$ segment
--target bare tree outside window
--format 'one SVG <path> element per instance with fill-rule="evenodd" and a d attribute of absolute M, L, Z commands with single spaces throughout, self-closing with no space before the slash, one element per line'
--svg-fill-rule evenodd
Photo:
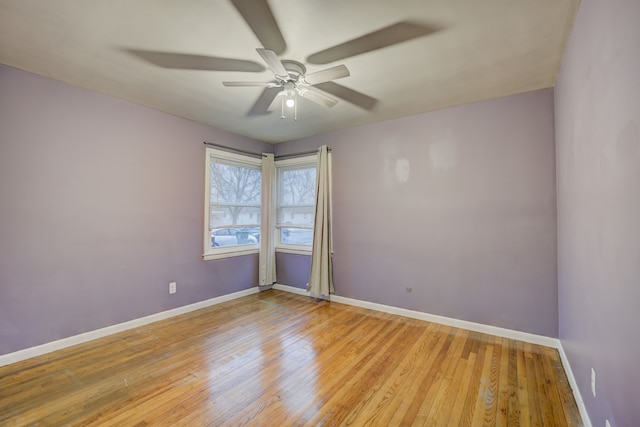
<path fill-rule="evenodd" d="M 316 171 L 315 168 L 309 168 L 288 170 L 282 171 L 283 202 L 284 205 L 300 205 L 304 204 L 311 205 L 315 204 Z"/>
<path fill-rule="evenodd" d="M 232 246 L 258 244 L 260 237 L 261 170 L 259 164 L 248 162 L 236 161 L 212 154 L 209 158 L 208 168 L 209 174 L 209 200 L 208 225 L 210 236 L 210 248 L 216 248 L 222 246 Z"/>
<path fill-rule="evenodd" d="M 224 163 L 213 160 L 211 164 L 211 196 L 210 225 L 219 227 L 237 225 L 260 225 L 258 220 L 260 208 L 261 182 L 261 169 Z M 229 215 L 220 215 L 221 211 Z"/>

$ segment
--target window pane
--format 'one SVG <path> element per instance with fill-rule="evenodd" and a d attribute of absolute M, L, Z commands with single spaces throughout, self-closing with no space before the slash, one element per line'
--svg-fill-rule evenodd
<path fill-rule="evenodd" d="M 282 228 L 280 231 L 280 242 L 285 244 L 306 245 L 311 245 L 313 241 L 313 229 L 286 228 Z"/>
<path fill-rule="evenodd" d="M 302 205 L 300 206 L 289 206 L 281 207 L 278 211 L 277 224 L 282 225 L 313 226 L 315 211 L 315 205 Z"/>
<path fill-rule="evenodd" d="M 210 189 L 209 226 L 211 233 L 211 247 L 246 245 L 257 244 L 260 234 L 253 232 L 260 224 L 261 169 L 257 166 L 250 165 L 218 158 L 210 156 Z"/>
<path fill-rule="evenodd" d="M 311 167 L 307 166 L 303 168 L 289 169 L 283 169 L 281 172 L 281 205 L 297 205 L 304 204 L 313 206 L 315 202 L 316 172 L 315 166 Z"/>
<path fill-rule="evenodd" d="M 312 245 L 313 227 L 315 212 L 316 168 L 315 163 L 307 163 L 286 166 L 278 168 L 278 201 L 276 222 L 280 228 L 279 235 L 281 244 L 304 245 Z"/>

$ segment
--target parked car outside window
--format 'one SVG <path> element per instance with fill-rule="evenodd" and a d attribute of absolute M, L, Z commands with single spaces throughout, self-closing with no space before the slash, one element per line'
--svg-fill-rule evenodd
<path fill-rule="evenodd" d="M 251 236 L 255 237 L 258 242 L 260 241 L 260 227 L 248 227 L 240 229 L 242 232 L 246 232 Z"/>
<path fill-rule="evenodd" d="M 259 239 L 245 231 L 237 228 L 221 228 L 211 230 L 211 243 L 212 247 L 229 246 L 257 244 Z"/>

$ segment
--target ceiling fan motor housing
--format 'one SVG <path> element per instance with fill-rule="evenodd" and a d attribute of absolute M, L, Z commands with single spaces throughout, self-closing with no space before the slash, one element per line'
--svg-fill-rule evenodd
<path fill-rule="evenodd" d="M 285 81 L 290 81 L 297 82 L 301 76 L 304 76 L 306 72 L 306 67 L 301 63 L 296 61 L 290 60 L 281 60 L 282 64 L 289 74 L 289 78 Z"/>

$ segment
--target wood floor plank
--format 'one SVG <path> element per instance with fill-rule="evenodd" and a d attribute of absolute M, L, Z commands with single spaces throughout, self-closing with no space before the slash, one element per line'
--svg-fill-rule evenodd
<path fill-rule="evenodd" d="M 498 392 L 498 398 L 496 414 L 496 427 L 503 427 L 509 425 L 508 420 L 508 414 L 509 406 L 508 408 L 509 396 L 509 383 L 508 383 L 510 372 L 510 368 L 508 359 L 505 355 L 506 350 L 506 346 L 508 346 L 510 340 L 503 338 L 500 339 L 496 338 L 496 342 L 501 344 L 499 345 L 501 353 Z"/>
<path fill-rule="evenodd" d="M 493 413 L 493 405 L 494 403 L 489 393 L 489 389 L 490 385 L 489 380 L 494 348 L 493 344 L 484 346 L 485 352 L 482 365 L 476 365 L 480 370 L 478 376 L 480 377 L 478 391 L 474 397 L 475 401 L 471 425 L 476 426 L 483 426 L 490 425 L 495 422 L 495 418 L 486 418 Z"/>
<path fill-rule="evenodd" d="M 529 407 L 528 386 L 528 381 L 526 369 L 525 350 L 523 342 L 517 342 L 517 383 L 518 403 L 520 411 L 520 425 L 529 425 L 531 418 Z"/>
<path fill-rule="evenodd" d="M 360 399 L 351 406 L 344 420 L 344 425 L 370 425 L 376 422 L 380 413 L 384 411 L 390 402 L 389 397 L 397 393 L 400 385 L 406 377 L 408 365 L 418 352 L 422 334 L 428 330 L 423 327 L 410 327 L 399 344 L 403 347 L 394 345 L 392 351 L 387 353 L 393 356 L 389 363 L 389 369 L 380 370 L 376 373 L 376 381 L 365 390 Z"/>
<path fill-rule="evenodd" d="M 564 410 L 567 421 L 570 426 L 575 426 L 580 425 L 577 420 L 581 420 L 580 414 L 569 383 L 565 373 L 559 355 L 558 357 L 551 360 L 554 372 L 553 377 L 555 386 L 557 387 Z M 557 350 L 553 349 L 548 349 L 553 351 L 557 353 Z"/>
<path fill-rule="evenodd" d="M 456 386 L 458 390 L 453 401 L 447 424 L 448 427 L 456 427 L 464 425 L 469 425 L 468 419 L 462 420 L 464 413 L 463 409 L 465 404 L 466 398 L 469 392 L 469 380 L 475 365 L 476 354 L 475 352 L 468 355 L 462 376 L 459 380 L 459 384 Z"/>
<path fill-rule="evenodd" d="M 480 393 L 480 389 L 482 378 L 482 368 L 484 365 L 486 348 L 486 344 L 481 339 L 477 338 L 477 345 L 473 352 L 475 359 L 471 374 L 468 378 L 467 391 L 461 412 L 460 421 L 460 426 L 472 426 L 473 424 L 476 402 Z"/>
<path fill-rule="evenodd" d="M 461 330 L 457 330 L 454 338 L 453 351 L 447 359 L 448 365 L 443 372 L 442 380 L 436 390 L 436 386 L 432 388 L 435 393 L 432 398 L 428 393 L 425 398 L 421 409 L 429 409 L 428 413 L 422 412 L 425 418 L 415 421 L 424 425 L 433 426 L 441 426 L 446 425 L 450 412 L 452 408 L 451 401 L 456 391 L 456 378 L 459 383 L 466 366 L 466 360 L 461 357 L 467 342 L 468 331 Z"/>
<path fill-rule="evenodd" d="M 545 398 L 544 394 L 539 393 L 538 384 L 538 380 L 535 368 L 535 364 L 533 356 L 533 345 L 529 343 L 525 343 L 525 361 L 526 365 L 528 394 L 530 411 L 530 425 L 538 427 L 543 425 L 542 410 L 540 400 Z"/>
<path fill-rule="evenodd" d="M 583 425 L 557 351 L 549 348 L 283 292 L 271 290 L 227 302 L 0 368 L 0 426 L 52 425 L 77 426 L 237 426 L 349 425 L 354 426 L 420 425 L 449 426 L 503 425 L 542 426 Z"/>
<path fill-rule="evenodd" d="M 538 348 L 534 345 L 533 359 L 536 373 L 538 397 L 543 423 L 543 425 L 546 425 L 562 426 L 562 419 L 558 418 L 560 414 L 554 414 L 554 406 L 552 403 L 552 396 L 550 392 L 550 388 L 544 373 L 542 357 Z"/>
<path fill-rule="evenodd" d="M 513 340 L 508 340 L 508 342 L 504 342 L 504 348 L 508 348 L 508 386 L 506 394 L 508 395 L 507 408 L 507 418 L 509 426 L 519 426 L 521 417 L 521 406 L 519 401 L 518 386 L 518 374 L 517 369 L 518 365 L 517 348 L 517 342 Z"/>
<path fill-rule="evenodd" d="M 425 360 L 418 363 L 418 368 L 414 375 L 406 386 L 408 392 L 405 397 L 396 408 L 395 412 L 391 415 L 388 425 L 406 425 L 412 421 L 418 409 L 418 405 L 424 394 L 424 389 L 428 384 L 429 379 L 433 377 L 433 367 L 438 365 L 434 362 L 443 356 L 440 355 L 448 348 L 451 339 L 450 330 L 446 328 L 446 333 L 437 333 L 432 342 L 432 346 L 428 352 L 424 354 Z M 438 328 L 438 332 L 441 332 L 441 328 Z"/>
<path fill-rule="evenodd" d="M 415 378 L 419 377 L 418 371 L 422 364 L 422 359 L 425 354 L 429 354 L 437 344 L 436 334 L 437 324 L 426 324 L 421 330 L 420 334 L 415 336 L 414 346 L 406 353 L 404 358 L 398 365 L 378 392 L 370 400 L 367 411 L 360 411 L 352 421 L 353 425 L 371 426 L 380 425 L 390 425 L 390 419 L 397 413 L 401 404 L 406 401 L 411 394 L 411 385 Z"/>
<path fill-rule="evenodd" d="M 340 369 L 343 373 L 322 398 L 323 405 L 316 409 L 314 414 L 308 413 L 305 418 L 309 420 L 309 425 L 319 425 L 322 420 L 329 419 L 339 425 L 348 414 L 349 408 L 355 403 L 350 399 L 354 395 L 359 396 L 362 391 L 366 390 L 374 384 L 381 370 L 390 369 L 390 357 L 394 352 L 397 345 L 401 350 L 405 348 L 399 338 L 406 332 L 407 323 L 396 323 L 382 331 L 380 342 L 372 342 L 367 351 L 360 354 L 353 370 L 344 371 Z"/>

